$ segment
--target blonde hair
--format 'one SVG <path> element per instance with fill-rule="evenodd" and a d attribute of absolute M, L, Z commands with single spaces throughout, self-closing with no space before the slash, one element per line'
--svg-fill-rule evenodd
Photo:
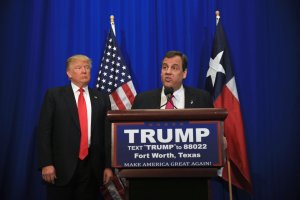
<path fill-rule="evenodd" d="M 70 65 L 70 63 L 74 62 L 76 60 L 80 60 L 87 61 L 89 63 L 90 69 L 92 66 L 92 60 L 88 57 L 84 55 L 80 54 L 76 54 L 78 55 L 74 55 L 68 58 L 66 64 L 66 70 L 68 70 Z"/>

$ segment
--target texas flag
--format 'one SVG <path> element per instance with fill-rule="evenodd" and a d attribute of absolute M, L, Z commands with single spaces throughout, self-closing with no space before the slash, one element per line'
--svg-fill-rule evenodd
<path fill-rule="evenodd" d="M 206 77 L 206 88 L 211 94 L 213 98 L 215 108 L 226 108 L 228 112 L 228 115 L 224 123 L 224 133 L 227 140 L 227 160 L 229 160 L 231 164 L 231 176 L 232 184 L 241 189 L 247 190 L 248 192 L 252 192 L 252 186 L 248 163 L 244 133 L 243 123 L 238 94 L 232 65 L 230 60 L 229 51 L 226 41 L 225 35 L 220 20 L 216 27 L 211 58 L 210 57 L 209 68 Z M 226 164 L 222 172 L 222 178 L 228 181 L 228 167 Z"/>

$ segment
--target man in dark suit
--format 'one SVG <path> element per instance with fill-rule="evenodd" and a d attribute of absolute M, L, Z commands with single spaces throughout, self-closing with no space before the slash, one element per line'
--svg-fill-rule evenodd
<path fill-rule="evenodd" d="M 182 53 L 178 51 L 170 51 L 166 53 L 166 54 L 162 62 L 161 79 L 163 86 L 162 88 L 157 89 L 138 94 L 135 98 L 132 109 L 165 109 L 167 104 L 168 99 L 165 93 L 165 88 L 172 88 L 173 93 L 171 97 L 172 104 L 178 109 L 189 108 L 213 108 L 213 103 L 209 93 L 203 90 L 198 89 L 185 86 L 183 86 L 183 81 L 187 75 L 187 57 Z"/>
<path fill-rule="evenodd" d="M 175 108 L 179 109 L 192 108 L 213 108 L 213 102 L 208 92 L 199 89 L 188 87 L 183 85 L 183 81 L 187 76 L 187 58 L 183 53 L 176 51 L 168 51 L 166 54 L 162 62 L 161 75 L 161 80 L 164 87 L 138 94 L 135 98 L 132 109 L 170 109 Z M 178 178 L 159 178 L 155 179 L 155 184 L 151 183 L 146 179 L 140 179 L 129 182 L 132 187 L 142 185 L 146 188 L 151 188 L 152 192 L 150 189 L 146 189 L 141 193 L 149 192 L 146 194 L 140 194 L 137 190 L 136 194 L 137 197 L 144 196 L 150 197 L 147 199 L 167 199 L 170 193 L 161 192 L 162 190 L 177 194 L 175 199 L 181 199 L 185 198 L 190 199 L 200 199 L 198 198 L 208 199 L 208 184 L 207 179 L 200 179 Z M 193 195 L 182 192 L 181 189 L 186 187 L 193 188 L 198 191 L 199 196 L 191 196 Z M 159 194 L 159 196 L 153 197 L 152 193 Z M 167 96 L 165 93 L 170 93 L 171 90 L 171 94 Z"/>
<path fill-rule="evenodd" d="M 67 60 L 66 69 L 66 73 L 71 81 L 71 85 L 49 89 L 45 96 L 41 112 L 38 130 L 38 158 L 43 180 L 47 183 L 47 195 L 48 199 L 85 199 L 97 199 L 99 194 L 99 187 L 103 182 L 107 183 L 112 176 L 112 172 L 110 168 L 110 127 L 106 120 L 106 114 L 110 107 L 109 97 L 94 89 L 89 88 L 88 84 L 90 80 L 91 61 L 87 56 L 81 55 L 74 55 Z"/>

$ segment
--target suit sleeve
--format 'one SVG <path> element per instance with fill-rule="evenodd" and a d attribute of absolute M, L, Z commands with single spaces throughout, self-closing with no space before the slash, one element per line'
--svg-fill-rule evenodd
<path fill-rule="evenodd" d="M 106 107 L 105 120 L 105 166 L 106 168 L 110 168 L 111 166 L 111 145 L 112 141 L 111 134 L 111 122 L 108 120 L 107 113 L 110 109 L 111 111 L 111 106 L 109 98 L 106 94 L 105 97 L 105 103 Z"/>
<path fill-rule="evenodd" d="M 55 104 L 52 96 L 50 91 L 48 90 L 45 95 L 41 111 L 40 116 L 38 127 L 37 139 L 38 155 L 39 168 L 53 164 L 52 159 L 52 144 L 51 137 L 53 125 L 53 117 L 55 108 Z"/>
<path fill-rule="evenodd" d="M 138 96 L 137 94 L 135 98 L 132 106 L 131 109 L 142 109 L 140 108 L 141 102 L 141 96 L 139 93 Z"/>
<path fill-rule="evenodd" d="M 208 107 L 209 108 L 214 108 L 214 106 L 212 98 L 209 92 L 205 91 L 205 93 L 206 99 L 205 97 Z"/>

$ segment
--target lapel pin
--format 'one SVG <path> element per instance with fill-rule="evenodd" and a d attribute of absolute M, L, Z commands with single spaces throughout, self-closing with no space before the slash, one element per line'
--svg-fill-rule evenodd
<path fill-rule="evenodd" d="M 99 97 L 95 96 L 93 97 L 96 99 Z"/>
<path fill-rule="evenodd" d="M 193 100 L 191 100 L 190 104 L 193 104 Z"/>

